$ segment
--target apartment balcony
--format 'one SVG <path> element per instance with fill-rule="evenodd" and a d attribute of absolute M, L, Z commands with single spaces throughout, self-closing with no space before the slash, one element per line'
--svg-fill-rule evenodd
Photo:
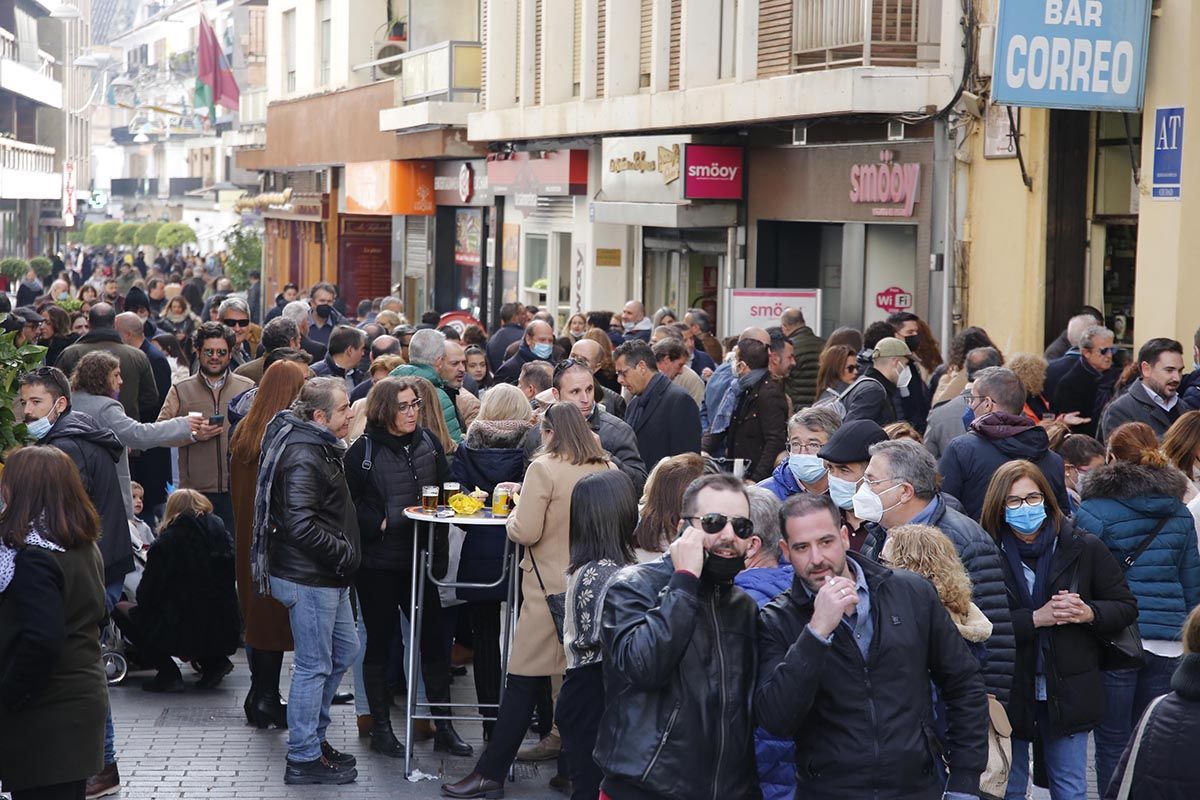
<path fill-rule="evenodd" d="M 398 73 L 394 79 L 395 105 L 379 112 L 380 129 L 385 131 L 410 132 L 446 127 L 466 127 L 468 114 L 479 109 L 482 84 L 482 48 L 479 42 L 448 41 L 373 63 L 373 68 L 388 74 Z"/>
<path fill-rule="evenodd" d="M 0 137 L 0 199 L 15 199 L 58 200 L 61 196 L 63 175 L 55 170 L 55 148 L 37 145 Z"/>
<path fill-rule="evenodd" d="M 12 33 L 0 27 L 0 88 L 53 108 L 63 108 L 63 87 L 58 75 L 58 65 L 54 57 L 43 51 L 32 48 L 23 48 Z"/>

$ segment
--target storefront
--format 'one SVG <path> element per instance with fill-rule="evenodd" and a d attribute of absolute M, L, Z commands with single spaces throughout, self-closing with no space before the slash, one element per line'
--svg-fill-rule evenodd
<path fill-rule="evenodd" d="M 278 192 L 272 192 L 241 199 L 235 203 L 235 210 L 244 216 L 261 214 L 264 231 L 264 267 L 263 274 L 266 302 L 270 303 L 286 283 L 308 286 L 321 280 L 326 268 L 325 227 L 329 212 L 329 198 L 328 194 L 294 192 L 291 188 Z"/>
<path fill-rule="evenodd" d="M 861 329 L 898 311 L 911 311 L 929 319 L 933 144 L 929 140 L 901 142 L 759 148 L 749 154 L 749 250 L 747 284 L 757 288 L 816 289 L 820 294 L 821 320 L 809 322 L 825 335 L 843 324 Z"/>
<path fill-rule="evenodd" d="M 496 304 L 492 302 L 496 292 L 494 269 L 497 215 L 488 178 L 486 160 L 440 160 L 435 164 L 434 189 L 437 209 L 433 221 L 433 271 L 431 277 L 435 308 L 441 312 L 465 311 L 486 325 L 495 318 Z"/>

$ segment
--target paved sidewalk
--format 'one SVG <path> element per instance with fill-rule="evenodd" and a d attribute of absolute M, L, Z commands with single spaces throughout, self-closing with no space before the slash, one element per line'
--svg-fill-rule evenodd
<path fill-rule="evenodd" d="M 285 786 L 282 775 L 286 751 L 286 730 L 260 731 L 246 724 L 241 706 L 250 682 L 244 659 L 238 655 L 234 672 L 212 693 L 191 690 L 195 676 L 184 670 L 189 690 L 183 694 L 165 695 L 146 693 L 141 688 L 142 674 L 131 675 L 122 685 L 110 687 L 115 720 L 119 767 L 124 787 L 119 797 L 129 800 L 169 800 L 201 798 L 237 798 L 253 800 L 348 798 L 438 798 L 441 778 L 461 778 L 471 770 L 482 747 L 482 729 L 474 722 L 455 726 L 477 751 L 473 758 L 457 758 L 433 752 L 431 741 L 416 746 L 414 768 L 439 777 L 438 781 L 407 782 L 403 776 L 403 760 L 394 760 L 369 751 L 366 740 L 358 740 L 354 705 L 334 706 L 328 740 L 337 748 L 357 756 L 359 777 L 355 783 L 339 787 Z M 506 797 L 521 800 L 556 800 L 564 796 L 546 786 L 555 769 L 553 761 L 538 765 L 517 765 L 517 781 L 506 784 Z M 474 698 L 470 677 L 455 679 L 454 702 L 469 702 Z M 402 737 L 402 710 L 393 709 L 398 731 Z M 352 690 L 352 679 L 347 675 L 346 690 Z M 284 691 L 289 674 L 285 663 Z"/>

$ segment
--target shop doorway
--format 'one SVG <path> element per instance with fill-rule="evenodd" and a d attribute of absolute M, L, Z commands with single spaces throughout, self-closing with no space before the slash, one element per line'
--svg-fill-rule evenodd
<path fill-rule="evenodd" d="M 727 229 L 672 229 L 644 228 L 644 239 L 642 300 L 648 315 L 665 306 L 674 310 L 681 318 L 688 308 L 702 308 L 713 321 L 718 320 L 720 286 L 724 285 L 727 247 Z"/>
<path fill-rule="evenodd" d="M 1107 325 L 1113 330 L 1116 345 L 1132 348 L 1134 340 L 1134 320 L 1133 316 L 1138 226 L 1134 224 L 1106 224 L 1105 229 L 1105 254 L 1103 266 L 1103 308 Z"/>
<path fill-rule="evenodd" d="M 1063 331 L 1082 303 L 1082 289 L 1086 284 L 1088 226 L 1087 222 L 1089 153 L 1085 145 L 1091 134 L 1091 112 L 1052 110 L 1050 114 L 1047 191 L 1045 344 L 1049 344 Z"/>
<path fill-rule="evenodd" d="M 816 329 L 826 334 L 837 328 L 840 323 L 840 299 L 843 283 L 844 224 L 835 223 L 773 221 L 759 221 L 757 228 L 756 288 L 783 288 L 820 289 L 822 293 L 822 320 L 805 320 Z"/>

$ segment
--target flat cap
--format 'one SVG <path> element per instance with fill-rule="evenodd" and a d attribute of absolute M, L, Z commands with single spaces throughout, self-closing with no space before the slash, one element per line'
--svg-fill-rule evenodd
<path fill-rule="evenodd" d="M 884 430 L 873 420 L 853 420 L 838 429 L 818 453 L 819 457 L 832 463 L 845 464 L 866 462 L 870 460 L 869 448 L 873 445 L 889 439 Z"/>

